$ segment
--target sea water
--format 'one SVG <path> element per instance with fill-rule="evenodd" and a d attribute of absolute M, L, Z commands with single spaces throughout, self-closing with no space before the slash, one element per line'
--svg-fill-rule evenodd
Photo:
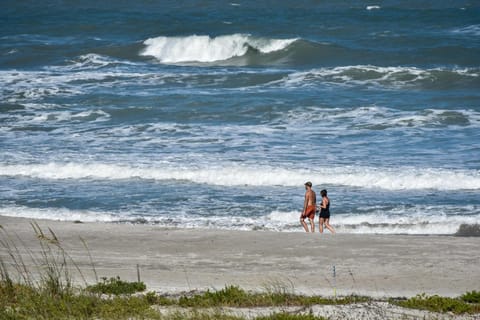
<path fill-rule="evenodd" d="M 298 220 L 303 205 L 304 183 L 311 180 L 316 191 L 326 188 L 331 200 L 332 224 L 342 233 L 454 234 L 460 225 L 480 223 L 480 4 L 476 1 L 145 1 L 5 1 L 0 6 L 0 215 L 73 221 L 94 221 L 155 224 L 166 227 L 290 231 L 303 231 Z"/>

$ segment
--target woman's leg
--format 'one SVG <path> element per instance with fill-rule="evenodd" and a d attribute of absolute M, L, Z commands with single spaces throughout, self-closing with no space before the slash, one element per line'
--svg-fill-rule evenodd
<path fill-rule="evenodd" d="M 319 232 L 322 233 L 323 233 L 324 218 L 320 217 L 319 222 Z"/>
<path fill-rule="evenodd" d="M 328 217 L 325 221 L 325 227 L 329 230 L 330 230 L 331 233 L 334 234 L 336 233 L 334 229 L 329 223 L 329 219 Z"/>

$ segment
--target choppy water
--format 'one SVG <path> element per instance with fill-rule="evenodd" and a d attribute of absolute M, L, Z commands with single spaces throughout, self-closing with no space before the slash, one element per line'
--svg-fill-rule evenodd
<path fill-rule="evenodd" d="M 255 230 L 302 231 L 297 220 L 303 203 L 303 182 L 311 180 L 316 191 L 327 187 L 332 203 L 332 222 L 340 232 L 454 234 L 461 224 L 480 223 L 480 5 L 475 1 L 384 1 L 370 3 L 355 1 L 238 1 L 234 2 L 116 1 L 2 1 L 0 9 L 0 215 L 68 220 L 154 223 L 171 227 L 217 228 Z"/>

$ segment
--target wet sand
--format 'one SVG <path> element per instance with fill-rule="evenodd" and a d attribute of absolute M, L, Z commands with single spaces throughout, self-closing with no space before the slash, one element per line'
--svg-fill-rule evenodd
<path fill-rule="evenodd" d="M 220 289 L 227 285 L 237 285 L 248 290 L 264 290 L 268 288 L 283 288 L 308 295 L 319 294 L 331 296 L 336 288 L 337 295 L 359 294 L 374 297 L 408 297 L 421 293 L 455 296 L 480 288 L 480 237 L 385 235 L 319 234 L 267 232 L 263 231 L 232 231 L 216 230 L 166 229 L 156 226 L 142 225 L 64 222 L 44 220 L 35 220 L 47 232 L 49 227 L 55 232 L 62 246 L 75 262 L 88 282 L 95 283 L 95 276 L 89 255 L 91 255 L 98 277 L 120 276 L 123 280 L 137 280 L 137 264 L 140 272 L 140 277 L 147 285 L 147 289 L 165 293 L 175 293 L 193 290 Z M 20 247 L 25 247 L 34 252 L 38 252 L 40 248 L 29 219 L 15 218 L 0 216 L 0 223 Z M 0 255 L 4 261 L 9 261 L 6 248 L 0 247 Z M 84 239 L 88 246 L 87 251 L 80 238 Z M 336 277 L 332 277 L 335 265 Z M 76 281 L 81 282 L 77 274 Z M 28 255 L 24 254 L 29 264 Z"/>

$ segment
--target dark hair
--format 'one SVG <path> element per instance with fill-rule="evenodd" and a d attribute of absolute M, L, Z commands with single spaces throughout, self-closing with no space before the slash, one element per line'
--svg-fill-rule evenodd
<path fill-rule="evenodd" d="M 327 190 L 326 189 L 322 189 L 324 190 L 320 190 L 322 191 L 320 192 L 322 197 L 327 195 Z"/>

